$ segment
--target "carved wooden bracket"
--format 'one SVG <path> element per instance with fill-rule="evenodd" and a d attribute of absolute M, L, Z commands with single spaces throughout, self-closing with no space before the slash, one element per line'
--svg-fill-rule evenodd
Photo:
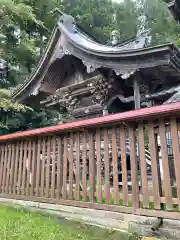
<path fill-rule="evenodd" d="M 93 72 L 97 69 L 103 66 L 100 64 L 99 64 L 92 62 L 88 62 L 84 60 L 82 60 L 82 61 L 84 65 L 84 67 L 85 65 L 87 69 L 87 73 L 89 73 Z"/>

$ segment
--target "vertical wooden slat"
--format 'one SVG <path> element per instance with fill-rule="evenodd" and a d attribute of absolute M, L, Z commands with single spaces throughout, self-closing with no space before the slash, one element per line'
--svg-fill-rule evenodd
<path fill-rule="evenodd" d="M 72 200 L 73 198 L 73 133 L 71 133 L 70 136 L 70 143 L 69 158 L 69 199 Z"/>
<path fill-rule="evenodd" d="M 4 159 L 3 174 L 2 189 L 3 194 L 5 190 L 6 173 L 7 164 L 8 152 L 8 146 L 6 143 L 5 148 L 5 154 Z"/>
<path fill-rule="evenodd" d="M 37 151 L 36 153 L 37 148 L 36 145 L 37 145 L 36 143 L 36 139 L 33 140 L 32 156 L 32 171 L 31 180 L 31 184 L 30 195 L 33 196 L 34 196 L 35 178 L 36 162 Z"/>
<path fill-rule="evenodd" d="M 48 137 L 47 144 L 47 155 L 46 170 L 46 192 L 45 190 L 46 194 L 45 193 L 46 197 L 49 197 L 49 191 L 50 175 L 50 159 L 51 155 L 50 157 L 51 151 L 51 137 Z"/>
<path fill-rule="evenodd" d="M 90 185 L 89 187 L 90 191 L 89 189 L 89 194 L 90 202 L 92 203 L 94 202 L 95 192 L 95 147 L 93 134 L 94 133 L 90 132 L 88 133 L 89 137 L 89 140 L 88 138 L 89 142 L 89 179 L 90 177 L 89 181 Z"/>
<path fill-rule="evenodd" d="M 31 165 L 32 150 L 32 144 L 31 139 L 28 144 L 28 153 L 27 168 L 27 175 L 26 190 L 26 195 L 29 195 L 30 193 L 30 187 L 29 189 L 30 185 L 30 175 L 31 171 L 29 170 L 33 169 L 31 167 L 32 163 Z"/>
<path fill-rule="evenodd" d="M 96 132 L 96 147 L 97 163 L 97 194 L 98 202 L 100 202 L 101 204 L 102 200 L 102 183 L 101 168 L 101 137 L 100 130 L 99 128 Z"/>
<path fill-rule="evenodd" d="M 84 131 L 83 138 L 83 173 L 82 180 L 83 184 L 82 182 L 83 192 L 83 201 L 86 201 L 87 199 L 87 133 L 88 132 Z"/>
<path fill-rule="evenodd" d="M 105 192 L 106 200 L 106 204 L 109 204 L 110 202 L 110 181 L 109 183 L 110 178 L 109 169 L 110 171 L 109 160 L 109 148 L 108 131 L 106 127 L 104 130 L 104 156 L 105 172 Z"/>
<path fill-rule="evenodd" d="M 37 156 L 36 160 L 37 164 L 36 173 L 36 187 L 35 196 L 39 196 L 39 192 L 40 178 L 40 158 L 41 144 L 41 140 L 39 137 L 38 142 L 37 149 L 37 153 L 36 157 Z"/>
<path fill-rule="evenodd" d="M 152 177 L 153 187 L 154 203 L 155 209 L 160 209 L 160 189 L 158 176 L 157 165 L 157 153 L 155 137 L 154 129 L 154 125 L 152 121 L 150 121 L 148 125 L 149 139 L 149 145 L 151 157 L 151 163 Z"/>
<path fill-rule="evenodd" d="M 172 117 L 170 122 L 171 124 L 171 129 L 172 141 L 173 153 L 174 161 L 175 171 L 176 179 L 177 193 L 177 197 L 179 201 L 179 206 L 180 204 L 180 156 L 179 145 L 178 132 L 176 119 Z"/>
<path fill-rule="evenodd" d="M 17 188 L 16 190 L 17 186 L 18 174 L 18 166 L 19 156 L 20 144 L 18 141 L 16 144 L 16 149 L 15 164 L 14 176 L 13 183 L 13 194 L 16 195 L 16 192 Z"/>
<path fill-rule="evenodd" d="M 3 177 L 2 182 L 2 191 L 4 194 L 5 190 L 6 176 L 7 167 L 8 153 L 8 144 L 6 144 L 5 147 L 4 164 L 3 165 L 3 175 L 2 179 Z"/>
<path fill-rule="evenodd" d="M 139 204 L 138 187 L 138 174 L 137 169 L 138 171 L 137 164 L 136 148 L 135 139 L 135 135 L 133 127 L 130 126 L 129 129 L 129 135 L 130 151 L 130 155 L 131 169 L 132 187 L 132 198 L 133 210 L 135 211 L 139 208 Z"/>
<path fill-rule="evenodd" d="M 22 195 L 25 195 L 25 190 L 26 176 L 26 168 L 27 154 L 27 141 L 25 141 L 24 144 L 24 151 L 23 158 L 23 162 L 22 167 L 23 165 L 22 176 Z"/>
<path fill-rule="evenodd" d="M 167 207 L 171 209 L 172 207 L 172 191 L 170 177 L 170 173 L 168 159 L 167 145 L 166 141 L 165 124 L 163 118 L 159 123 L 159 127 L 160 141 L 161 145 L 162 163 L 163 168 L 164 182 L 164 188 L 165 192 L 166 202 Z"/>
<path fill-rule="evenodd" d="M 57 198 L 59 199 L 61 197 L 63 182 L 63 164 L 62 149 L 62 141 L 60 136 L 58 139 L 58 152 L 57 167 Z"/>
<path fill-rule="evenodd" d="M 52 168 L 51 183 L 51 198 L 54 198 L 55 196 L 55 169 L 56 153 L 56 137 L 53 137 L 52 142 Z"/>
<path fill-rule="evenodd" d="M 64 161 L 63 159 L 64 164 L 63 169 L 63 191 L 62 195 L 63 199 L 66 199 L 67 197 L 67 162 L 68 152 L 67 154 L 68 150 L 68 146 L 67 137 L 66 135 L 64 138 L 64 155 L 63 153 L 64 157 L 63 155 Z"/>
<path fill-rule="evenodd" d="M 75 200 L 80 200 L 80 136 L 79 132 L 77 133 L 76 134 L 76 180 L 75 195 Z"/>
<path fill-rule="evenodd" d="M 126 153 L 125 136 L 125 130 L 123 125 L 121 126 L 120 127 L 120 142 L 121 156 L 121 160 L 122 176 L 122 181 L 123 197 L 123 203 L 124 205 L 128 206 L 128 191 L 127 174 L 127 168 Z"/>
<path fill-rule="evenodd" d="M 117 154 L 117 145 L 116 132 L 116 128 L 113 128 L 112 131 L 112 154 L 113 170 L 113 179 L 114 195 L 114 202 L 117 206 L 118 202 L 118 187 L 119 189 L 118 184 L 118 167 L 117 163 L 118 159 Z"/>
<path fill-rule="evenodd" d="M 5 155 L 5 145 L 2 145 L 1 155 L 0 170 L 0 193 L 2 188 L 3 174 L 4 161 Z"/>
<path fill-rule="evenodd" d="M 11 158 L 10 171 L 10 175 L 9 190 L 9 194 L 12 194 L 13 190 L 13 183 L 14 173 L 15 159 L 15 149 L 16 151 L 15 147 L 15 143 L 13 144 L 12 145 L 12 154 Z"/>
<path fill-rule="evenodd" d="M 9 184 L 10 174 L 10 165 L 12 150 L 12 146 L 10 143 L 8 150 L 7 165 L 7 171 L 5 183 L 5 193 L 8 193 Z"/>
<path fill-rule="evenodd" d="M 46 145 L 46 139 L 47 138 L 43 137 L 42 144 L 42 156 L 41 163 L 42 161 L 41 170 L 41 185 L 40 190 L 41 188 L 40 192 L 40 194 L 43 198 L 44 195 L 45 181 L 45 161 Z"/>
<path fill-rule="evenodd" d="M 148 188 L 147 171 L 146 161 L 145 154 L 145 146 L 144 137 L 143 122 L 140 122 L 138 125 L 138 143 L 139 147 L 140 167 L 141 172 L 142 186 L 143 203 L 143 207 L 145 208 L 149 208 L 149 201 Z"/>
<path fill-rule="evenodd" d="M 17 193 L 18 195 L 21 194 L 21 188 L 22 174 L 22 167 L 23 153 L 23 141 L 21 141 L 20 148 L 19 164 L 18 181 Z"/>

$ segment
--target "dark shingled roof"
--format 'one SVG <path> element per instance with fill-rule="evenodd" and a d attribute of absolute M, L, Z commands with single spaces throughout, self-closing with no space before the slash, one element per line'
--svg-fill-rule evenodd
<path fill-rule="evenodd" d="M 125 51 L 129 51 L 143 48 L 144 47 L 146 42 L 146 38 L 144 37 L 140 37 L 134 38 L 129 41 L 125 42 L 121 45 L 115 46 L 111 46 L 103 45 L 97 42 L 88 36 L 79 29 L 76 25 L 73 17 L 65 14 L 60 17 L 59 23 L 58 21 L 58 26 L 61 32 L 63 32 L 69 39 L 71 41 L 78 46 L 86 50 L 93 52 L 106 53 L 104 54 L 113 53 L 119 53 Z"/>

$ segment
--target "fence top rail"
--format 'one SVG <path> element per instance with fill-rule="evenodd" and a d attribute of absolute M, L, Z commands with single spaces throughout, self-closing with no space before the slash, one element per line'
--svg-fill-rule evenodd
<path fill-rule="evenodd" d="M 105 125 L 106 124 L 116 123 L 120 122 L 138 120 L 145 120 L 151 118 L 157 117 L 161 117 L 174 114 L 180 111 L 180 102 L 176 102 L 178 103 L 173 103 L 159 106 L 141 109 L 115 114 L 105 116 L 91 119 L 72 122 L 64 124 L 59 124 L 59 125 L 42 128 L 31 130 L 5 135 L 1 135 L 0 138 L 0 142 L 22 138 L 29 137 L 52 134 L 57 132 L 61 132 L 74 130 L 82 128 L 86 128 Z"/>

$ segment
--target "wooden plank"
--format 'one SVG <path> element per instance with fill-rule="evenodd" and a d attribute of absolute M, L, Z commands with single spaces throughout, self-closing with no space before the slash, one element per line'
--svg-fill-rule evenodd
<path fill-rule="evenodd" d="M 40 158 L 41 144 L 41 140 L 39 137 L 37 145 L 37 153 L 36 157 L 37 155 L 36 161 L 37 165 L 36 172 L 36 186 L 35 195 L 36 197 L 39 196 L 40 191 L 39 193 L 40 179 Z"/>
<path fill-rule="evenodd" d="M 4 165 L 5 151 L 5 145 L 2 145 L 1 154 L 0 169 L 0 192 L 1 192 L 3 177 L 3 169 Z"/>
<path fill-rule="evenodd" d="M 98 202 L 102 203 L 102 183 L 101 168 L 101 134 L 100 129 L 97 129 L 96 134 L 96 148 L 97 164 L 97 194 Z"/>
<path fill-rule="evenodd" d="M 67 197 L 67 165 L 68 149 L 67 135 L 66 137 L 65 135 L 64 140 L 64 150 L 63 159 L 64 157 L 63 163 L 64 161 L 63 170 L 63 191 L 62 195 L 63 199 L 66 199 Z"/>
<path fill-rule="evenodd" d="M 51 137 L 48 137 L 47 144 L 47 155 L 46 170 L 46 186 L 45 193 L 46 197 L 49 197 L 49 193 L 50 177 L 50 161 L 51 155 L 50 157 L 51 153 Z"/>
<path fill-rule="evenodd" d="M 36 139 L 33 139 L 33 143 L 32 154 L 32 173 L 31 177 L 32 177 L 31 181 L 31 185 L 30 194 L 32 196 L 34 196 L 35 191 L 34 186 L 35 188 L 35 180 L 36 174 L 35 176 L 36 165 L 36 161 L 37 151 L 36 153 L 37 147 L 37 143 Z"/>
<path fill-rule="evenodd" d="M 22 168 L 23 154 L 23 141 L 21 141 L 20 146 L 20 151 L 19 160 L 19 164 L 18 179 L 17 194 L 18 195 L 22 194 L 21 193 L 21 189 L 22 175 Z"/>
<path fill-rule="evenodd" d="M 127 168 L 126 153 L 125 136 L 125 132 L 124 125 L 121 125 L 120 128 L 120 142 L 121 156 L 121 160 L 122 176 L 122 182 L 123 198 L 123 204 L 126 206 L 128 206 L 128 191 L 127 174 Z"/>
<path fill-rule="evenodd" d="M 19 156 L 20 146 L 20 142 L 16 142 L 16 149 L 15 164 L 14 178 L 13 181 L 13 193 L 15 196 L 17 192 L 16 191 L 18 179 L 18 166 Z"/>
<path fill-rule="evenodd" d="M 83 170 L 82 183 L 83 197 L 83 201 L 87 201 L 87 133 L 88 132 L 84 131 L 83 138 Z"/>
<path fill-rule="evenodd" d="M 176 119 L 172 117 L 170 121 L 171 127 L 172 146 L 173 150 L 174 162 L 175 171 L 176 179 L 177 195 L 177 197 L 179 201 L 179 207 L 180 205 L 180 170 L 179 172 L 180 168 L 180 157 L 179 144 L 178 131 L 177 126 Z"/>
<path fill-rule="evenodd" d="M 172 203 L 172 195 L 171 180 L 169 166 L 168 159 L 168 155 L 166 139 L 165 124 L 164 120 L 163 119 L 159 121 L 159 125 L 160 143 L 161 147 L 162 161 L 164 179 L 164 184 L 163 184 L 165 192 L 166 202 L 167 207 L 171 209 L 172 209 L 173 204 Z"/>
<path fill-rule="evenodd" d="M 42 155 L 41 164 L 42 162 L 41 167 L 41 177 L 40 190 L 41 188 L 40 192 L 40 195 L 43 196 L 44 196 L 45 180 L 45 162 L 46 146 L 46 137 L 43 137 L 42 142 Z"/>
<path fill-rule="evenodd" d="M 52 140 L 52 149 L 53 147 L 52 151 L 53 149 L 52 154 L 52 168 L 51 183 L 51 198 L 54 198 L 55 196 L 55 169 L 56 165 L 55 167 L 56 155 L 56 137 L 53 137 Z"/>
<path fill-rule="evenodd" d="M 69 199 L 72 200 L 73 200 L 73 172 L 74 174 L 73 167 L 73 138 L 74 136 L 72 132 L 70 135 L 70 143 L 69 158 Z"/>
<path fill-rule="evenodd" d="M 109 170 L 110 172 L 109 155 L 109 148 L 108 131 L 106 127 L 104 130 L 104 156 L 105 172 L 105 190 L 106 200 L 106 204 L 109 204 L 110 202 L 110 184 L 109 179 L 110 181 L 110 177 Z"/>
<path fill-rule="evenodd" d="M 145 208 L 149 208 L 149 201 L 148 186 L 147 173 L 147 169 L 145 153 L 145 146 L 144 137 L 143 122 L 140 122 L 138 125 L 138 143 L 139 149 L 140 165 L 141 177 L 142 183 L 142 187 L 143 203 L 143 207 Z"/>
<path fill-rule="evenodd" d="M 12 150 L 12 146 L 13 145 L 9 144 L 8 152 L 7 161 L 7 171 L 5 183 L 5 193 L 8 193 L 9 184 L 10 174 L 10 165 Z"/>
<path fill-rule="evenodd" d="M 57 198 L 59 199 L 61 197 L 63 182 L 63 159 L 62 154 L 63 156 L 62 151 L 62 142 L 61 137 L 58 137 L 58 152 L 57 167 Z"/>
<path fill-rule="evenodd" d="M 12 153 L 11 157 L 10 170 L 10 175 L 9 190 L 9 194 L 12 194 L 13 192 L 13 183 L 14 173 L 15 159 L 15 153 L 16 147 L 15 149 L 15 144 L 16 143 L 12 144 Z"/>
<path fill-rule="evenodd" d="M 130 154 L 131 170 L 132 188 L 132 199 L 133 211 L 135 212 L 139 207 L 139 201 L 138 184 L 138 174 L 137 169 L 138 171 L 137 162 L 136 146 L 135 141 L 135 135 L 134 128 L 131 126 L 129 126 L 129 136 Z"/>
<path fill-rule="evenodd" d="M 2 189 L 2 193 L 6 192 L 5 191 L 5 186 L 6 176 L 7 166 L 7 162 L 8 158 L 7 160 L 8 156 L 8 146 L 6 143 L 5 148 L 5 154 L 4 159 L 3 174 Z"/>
<path fill-rule="evenodd" d="M 94 137 L 92 132 L 88 132 L 89 149 L 89 185 L 90 183 L 89 190 L 89 198 L 91 203 L 95 202 L 94 201 L 95 193 L 95 150 Z"/>
<path fill-rule="evenodd" d="M 27 142 L 25 139 L 24 146 L 24 151 L 23 158 L 23 162 L 22 167 L 23 165 L 22 172 L 22 192 L 21 190 L 22 195 L 25 195 L 25 191 L 26 181 L 26 168 L 27 154 Z"/>
<path fill-rule="evenodd" d="M 119 188 L 118 185 L 118 164 L 117 147 L 116 130 L 116 128 L 113 128 L 112 131 L 112 155 L 113 171 L 113 179 L 114 195 L 114 202 L 117 206 L 118 204 L 118 200 L 119 196 L 118 191 L 119 193 L 118 188 Z"/>
<path fill-rule="evenodd" d="M 155 137 L 154 130 L 154 125 L 152 121 L 150 121 L 148 125 L 149 141 L 149 146 L 151 157 L 151 161 L 152 179 L 153 187 L 154 205 L 155 209 L 160 209 L 160 189 L 158 176 L 157 163 L 157 153 Z"/>
<path fill-rule="evenodd" d="M 134 94 L 134 101 L 135 109 L 140 109 L 141 106 L 140 101 L 140 90 L 139 81 L 138 77 L 139 78 L 138 74 L 135 74 L 133 80 Z"/>
<path fill-rule="evenodd" d="M 27 175 L 26 190 L 26 195 L 29 195 L 30 193 L 30 179 L 31 169 L 32 169 L 31 167 L 32 163 L 31 165 L 32 151 L 32 144 L 31 140 L 29 140 L 28 145 L 28 153 L 27 168 Z"/>
<path fill-rule="evenodd" d="M 75 178 L 76 178 L 75 195 L 75 200 L 78 200 L 79 202 L 80 198 L 80 135 L 78 131 L 76 134 L 76 174 Z"/>

